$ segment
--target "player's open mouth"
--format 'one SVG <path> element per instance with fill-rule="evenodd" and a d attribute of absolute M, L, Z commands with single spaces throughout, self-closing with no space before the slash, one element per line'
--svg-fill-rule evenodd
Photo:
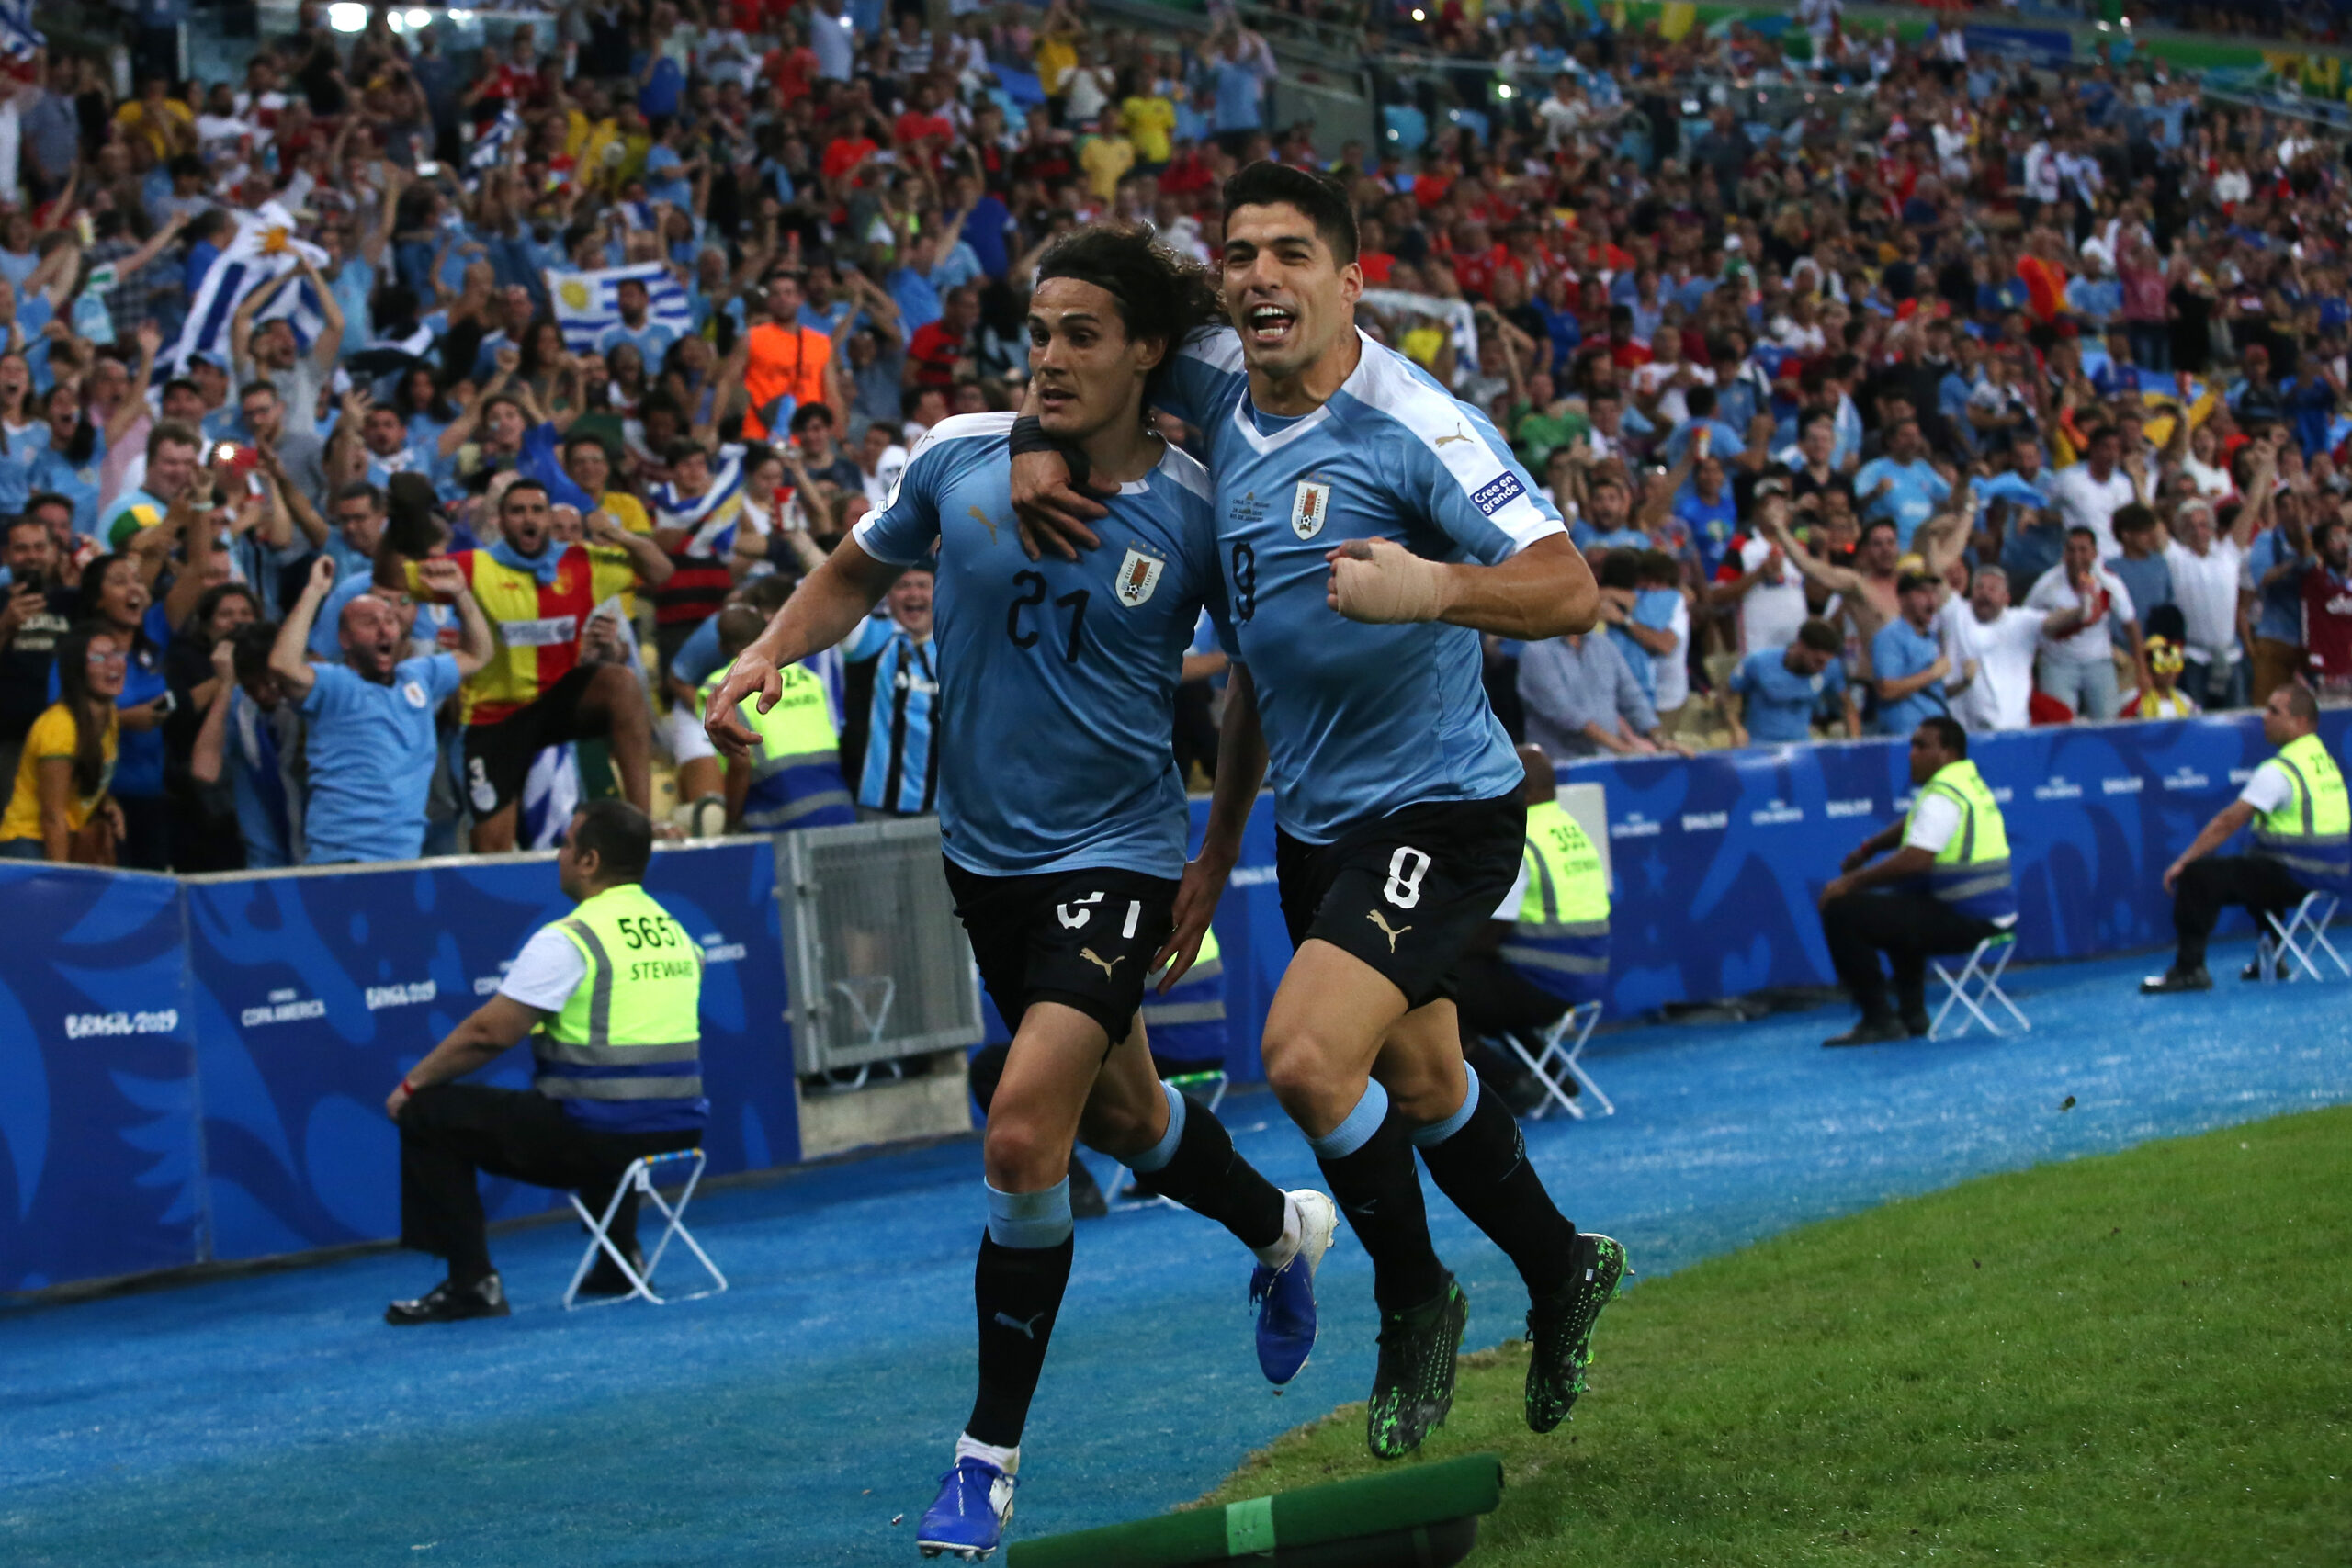
<path fill-rule="evenodd" d="M 1284 340 L 1296 321 L 1295 314 L 1275 305 L 1258 305 L 1250 308 L 1247 316 L 1249 334 L 1251 340 L 1262 344 L 1277 344 Z"/>
<path fill-rule="evenodd" d="M 1041 412 L 1057 412 L 1073 405 L 1076 400 L 1075 394 L 1069 389 L 1040 386 L 1038 389 L 1038 397 Z"/>

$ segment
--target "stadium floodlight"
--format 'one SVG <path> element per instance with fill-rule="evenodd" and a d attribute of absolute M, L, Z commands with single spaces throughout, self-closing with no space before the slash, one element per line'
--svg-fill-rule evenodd
<path fill-rule="evenodd" d="M 1508 84 L 1498 84 L 1497 89 L 1498 97 L 1504 100 L 1508 100 L 1513 96 L 1513 87 Z"/>
<path fill-rule="evenodd" d="M 328 6 L 327 15 L 329 26 L 334 32 L 357 33 L 364 31 L 367 25 L 368 12 L 367 6 L 353 0 L 338 0 Z"/>
<path fill-rule="evenodd" d="M 1413 20 L 1418 23 L 1426 22 L 1427 15 L 1423 9 L 1416 8 L 1410 13 Z"/>
<path fill-rule="evenodd" d="M 409 9 L 405 14 L 406 24 L 410 29 L 423 29 L 430 24 L 431 13 L 422 7 Z"/>

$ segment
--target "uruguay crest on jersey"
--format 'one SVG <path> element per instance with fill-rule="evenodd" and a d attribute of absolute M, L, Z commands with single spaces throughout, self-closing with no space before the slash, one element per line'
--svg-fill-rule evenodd
<path fill-rule="evenodd" d="M 1166 563 L 1163 558 L 1150 555 L 1131 545 L 1126 550 L 1118 571 L 1115 589 L 1119 602 L 1130 608 L 1140 606 L 1150 598 L 1159 581 Z"/>
<path fill-rule="evenodd" d="M 1297 482 L 1291 522 L 1294 532 L 1302 540 L 1312 539 L 1320 532 L 1326 522 L 1329 506 L 1331 485 L 1328 482 L 1307 479 Z"/>

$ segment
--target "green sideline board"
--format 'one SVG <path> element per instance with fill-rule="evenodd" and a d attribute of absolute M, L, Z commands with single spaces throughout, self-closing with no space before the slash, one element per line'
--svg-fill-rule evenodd
<path fill-rule="evenodd" d="M 1007 1551 L 1008 1568 L 1184 1568 L 1404 1531 L 1489 1513 L 1500 1504 L 1502 1461 L 1491 1453 L 1431 1463 L 1408 1465 L 1379 1474 L 1206 1508 L 1012 1544 Z"/>

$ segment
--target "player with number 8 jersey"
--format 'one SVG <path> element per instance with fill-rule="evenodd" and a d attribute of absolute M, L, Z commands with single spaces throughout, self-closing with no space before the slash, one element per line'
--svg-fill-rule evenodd
<path fill-rule="evenodd" d="M 1043 258 L 1028 319 L 1042 432 L 1080 456 L 1111 493 L 1105 550 L 1077 559 L 1029 558 L 1010 505 L 1012 414 L 944 420 L 919 444 L 891 495 L 796 592 L 718 688 L 707 720 L 714 743 L 731 752 L 742 743 L 730 713 L 749 694 L 774 701 L 776 670 L 846 635 L 899 570 L 935 555 L 934 620 L 941 691 L 934 728 L 946 880 L 988 992 L 1014 1035 L 990 1104 L 984 1152 L 989 1217 L 975 1276 L 980 1385 L 940 1493 L 915 1532 L 919 1550 L 978 1559 L 994 1551 L 1012 1511 L 1022 1434 L 1072 1259 L 1068 1168 L 1074 1134 L 1135 1170 L 1141 1185 L 1225 1224 L 1254 1255 L 1260 1367 L 1277 1384 L 1297 1372 L 1316 1337 L 1312 1275 L 1337 1226 L 1336 1210 L 1320 1192 L 1283 1193 L 1240 1158 L 1212 1112 L 1157 1081 L 1138 1014 L 1148 973 L 1170 935 L 1189 818 L 1171 749 L 1175 691 L 1201 608 L 1224 616 L 1205 472 L 1143 423 L 1144 391 L 1181 339 L 1215 309 L 1206 277 L 1142 232 L 1096 228 L 1060 240 Z"/>

